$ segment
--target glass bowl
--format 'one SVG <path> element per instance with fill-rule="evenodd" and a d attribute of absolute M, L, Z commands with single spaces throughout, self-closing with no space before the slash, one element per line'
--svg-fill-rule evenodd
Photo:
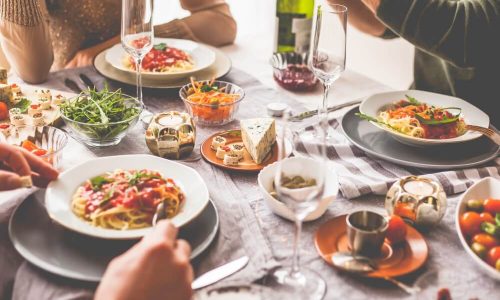
<path fill-rule="evenodd" d="M 6 136 L 0 134 L 0 141 L 4 141 L 9 144 L 21 147 L 24 141 L 28 140 L 41 149 L 47 150 L 47 153 L 43 155 L 37 155 L 44 160 L 50 163 L 53 167 L 57 169 L 60 167 L 64 148 L 65 148 L 68 142 L 68 137 L 65 132 L 57 128 L 50 126 L 20 126 L 16 127 L 12 126 L 10 131 L 10 135 Z M 36 152 L 32 151 L 35 155 L 36 155 Z"/>
<path fill-rule="evenodd" d="M 280 86 L 288 90 L 295 91 L 308 91 L 312 90 L 318 85 L 318 80 L 308 66 L 308 53 L 303 53 L 288 52 L 284 53 L 274 53 L 271 59 L 270 63 L 273 68 L 273 77 Z"/>
<path fill-rule="evenodd" d="M 143 109 L 143 106 L 137 99 L 127 95 L 123 95 L 125 104 L 129 108 L 137 108 L 137 114 L 127 119 L 114 122 L 104 123 L 86 123 L 73 120 L 67 117 L 64 113 L 64 109 L 61 109 L 61 116 L 67 126 L 68 126 L 75 137 L 82 142 L 90 146 L 97 147 L 102 147 L 115 145 L 119 143 L 127 133 L 128 130 L 136 124 Z"/>
<path fill-rule="evenodd" d="M 224 92 L 231 94 L 238 94 L 239 96 L 233 103 L 225 104 L 202 104 L 190 101 L 187 98 L 192 88 L 192 84 L 190 83 L 185 85 L 180 89 L 179 94 L 185 105 L 186 109 L 189 114 L 197 124 L 212 126 L 224 125 L 234 120 L 236 114 L 239 108 L 239 106 L 245 95 L 245 94 L 242 88 L 232 83 L 221 81 L 214 81 L 212 85 L 217 87 L 220 89 L 225 87 Z M 209 80 L 201 82 L 205 83 L 209 83 Z"/>

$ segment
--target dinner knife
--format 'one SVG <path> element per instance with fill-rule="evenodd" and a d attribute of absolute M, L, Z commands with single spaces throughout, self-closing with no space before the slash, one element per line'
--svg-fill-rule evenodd
<path fill-rule="evenodd" d="M 318 111 L 317 109 L 315 110 L 307 111 L 290 117 L 288 121 L 295 122 L 299 122 L 310 117 L 317 115 Z M 358 104 L 360 104 L 364 98 L 363 96 L 363 98 L 354 100 L 352 101 L 337 105 L 329 107 L 328 108 L 328 112 L 332 112 L 340 109 Z"/>
<path fill-rule="evenodd" d="M 191 286 L 193 290 L 196 290 L 207 286 L 215 283 L 231 275 L 244 268 L 248 264 L 249 260 L 249 256 L 244 256 L 223 265 L 205 273 L 197 278 L 193 281 Z"/>
<path fill-rule="evenodd" d="M 72 80 L 68 78 L 66 78 L 64 82 L 65 86 L 72 90 L 74 92 L 78 94 L 82 92 L 82 90 L 75 81 Z"/>
<path fill-rule="evenodd" d="M 93 82 L 86 74 L 82 73 L 80 73 L 79 76 L 82 81 L 88 88 L 97 90 L 96 86 Z"/>

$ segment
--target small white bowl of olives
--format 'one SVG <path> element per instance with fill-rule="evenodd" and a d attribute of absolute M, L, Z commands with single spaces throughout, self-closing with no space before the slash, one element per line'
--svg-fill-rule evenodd
<path fill-rule="evenodd" d="M 291 210 L 282 202 L 277 199 L 274 187 L 275 172 L 277 171 L 278 163 L 276 162 L 267 166 L 261 170 L 258 176 L 258 184 L 264 199 L 269 208 L 276 214 L 290 221 L 294 221 L 295 217 Z M 325 188 L 323 196 L 316 210 L 310 213 L 303 221 L 312 221 L 321 217 L 328 208 L 329 204 L 334 200 L 338 193 L 339 187 L 337 174 L 333 170 L 328 169 L 325 182 Z M 311 171 L 317 170 L 317 166 L 312 163 L 310 159 L 298 157 L 285 158 L 285 159 L 304 160 L 303 169 L 312 169 Z M 301 178 L 289 178 L 299 184 L 308 184 L 307 179 Z"/>

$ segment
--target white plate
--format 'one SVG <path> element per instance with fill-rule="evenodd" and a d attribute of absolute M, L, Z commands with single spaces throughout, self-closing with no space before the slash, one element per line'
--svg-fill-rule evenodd
<path fill-rule="evenodd" d="M 141 75 L 145 78 L 160 79 L 170 78 L 171 79 L 185 77 L 188 75 L 210 67 L 215 61 L 216 56 L 214 52 L 207 47 L 192 41 L 179 39 L 155 38 L 154 40 L 154 44 L 165 43 L 170 47 L 178 48 L 188 53 L 194 61 L 194 65 L 193 69 L 174 72 L 153 72 L 143 71 Z M 128 56 L 121 44 L 116 44 L 107 51 L 104 59 L 115 68 L 135 75 L 135 70 L 131 70 L 126 67 L 123 62 Z"/>
<path fill-rule="evenodd" d="M 262 194 L 266 203 L 274 213 L 286 219 L 293 221 L 295 220 L 294 214 L 292 212 L 287 206 L 270 195 L 270 192 L 273 188 L 273 184 L 276 171 L 279 162 L 275 162 L 267 166 L 262 170 L 260 172 L 258 176 L 258 183 Z M 312 221 L 321 217 L 325 212 L 330 204 L 335 198 L 338 193 L 339 188 L 337 175 L 334 171 L 329 169 L 327 172 L 324 195 L 317 208 L 306 217 L 303 221 Z M 302 168 L 302 173 L 314 175 L 319 166 L 320 162 L 309 158 L 301 157 L 292 157 L 285 160 L 296 160 Z"/>
<path fill-rule="evenodd" d="M 441 107 L 458 107 L 462 109 L 462 113 L 465 123 L 471 125 L 475 125 L 485 127 L 489 127 L 489 118 L 487 114 L 471 104 L 465 101 L 455 97 L 439 94 L 424 91 L 413 90 L 399 91 L 375 94 L 365 99 L 361 104 L 359 109 L 361 113 L 371 116 L 376 118 L 381 110 L 388 105 L 400 100 L 405 99 L 405 94 L 415 98 L 421 102 Z M 429 146 L 463 142 L 472 140 L 481 137 L 480 133 L 468 131 L 463 135 L 458 137 L 447 139 L 428 139 L 412 137 L 390 129 L 378 123 L 370 122 L 389 133 L 394 138 L 403 143 L 414 146 Z"/>
<path fill-rule="evenodd" d="M 475 261 L 479 268 L 488 275 L 493 278 L 500 281 L 500 272 L 477 256 L 472 250 L 468 244 L 466 239 L 461 232 L 459 219 L 461 215 L 466 212 L 466 202 L 471 199 L 484 199 L 492 197 L 493 198 L 500 199 L 500 180 L 491 177 L 487 177 L 471 186 L 462 196 L 458 204 L 456 211 L 456 219 L 455 217 L 456 230 L 462 245 L 471 258 Z"/>
<path fill-rule="evenodd" d="M 180 187 L 185 194 L 186 198 L 179 214 L 171 219 L 174 225 L 179 227 L 191 221 L 201 213 L 209 201 L 209 195 L 207 187 L 200 175 L 194 169 L 175 162 L 151 155 L 125 155 L 121 156 L 112 156 L 94 159 L 67 170 L 60 174 L 58 180 L 50 183 L 46 192 L 45 203 L 48 214 L 55 221 L 67 228 L 86 235 L 107 239 L 131 239 L 140 238 L 146 234 L 151 228 L 127 230 L 115 230 L 95 227 L 76 216 L 71 210 L 70 205 L 72 197 L 78 187 L 89 178 L 117 169 L 145 169 L 156 170 L 166 177 L 172 178 Z"/>

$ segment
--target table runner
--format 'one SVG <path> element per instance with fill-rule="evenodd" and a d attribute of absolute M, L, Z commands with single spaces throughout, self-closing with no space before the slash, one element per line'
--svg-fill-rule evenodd
<path fill-rule="evenodd" d="M 332 138 L 328 141 L 327 152 L 330 167 L 339 174 L 339 183 L 341 192 L 344 197 L 350 199 L 369 194 L 385 195 L 392 184 L 399 178 L 411 175 L 421 175 L 439 181 L 447 195 L 451 195 L 463 192 L 475 182 L 482 178 L 490 176 L 496 177 L 500 177 L 500 157 L 478 168 L 463 169 L 448 171 L 440 171 L 424 170 L 412 167 L 403 167 L 396 164 L 372 157 L 370 157 L 363 151 L 351 144 L 343 134 L 340 126 L 341 118 L 329 119 L 329 132 Z M 298 153 L 313 156 L 317 149 L 318 143 L 301 140 L 299 145 L 296 150 Z M 315 125 L 309 125 L 305 131 L 314 131 Z"/>
<path fill-rule="evenodd" d="M 250 266 L 228 280 L 234 282 L 250 282 L 261 277 L 267 269 L 279 263 L 288 263 L 291 255 L 293 236 L 293 224 L 274 215 L 265 204 L 256 183 L 256 175 L 225 172 L 204 162 L 186 163 L 202 174 L 221 215 L 221 226 L 219 234 L 215 242 L 194 266 L 198 274 L 245 253 L 251 256 Z M 301 247 L 303 264 L 316 270 L 326 279 L 328 288 L 326 299 L 344 298 L 349 299 L 381 299 L 400 298 L 406 295 L 396 288 L 383 282 L 357 278 L 338 273 L 320 259 L 314 248 L 314 233 L 318 226 L 330 218 L 363 208 L 383 212 L 383 198 L 372 194 L 352 200 L 348 200 L 339 195 L 321 219 L 305 224 Z M 0 288 L 0 295 L 6 295 L 5 288 L 9 286 L 9 281 L 15 274 L 14 299 L 85 299 L 91 297 L 94 286 L 48 274 L 24 262 L 13 250 L 6 233 L 6 222 L 16 203 L 25 199 L 23 195 L 16 199 L 0 205 Z M 454 196 L 449 198 L 449 209 L 442 223 L 429 233 L 425 233 L 430 249 L 430 257 L 426 265 L 449 270 L 456 272 L 456 278 L 448 283 L 450 288 L 464 297 L 485 297 L 494 294 L 500 287 L 497 283 L 480 273 L 462 248 L 454 231 L 454 208 L 458 198 Z M 243 87 L 247 95 L 241 106 L 238 118 L 252 117 L 265 115 L 265 105 L 270 102 L 279 101 L 288 102 L 295 110 L 301 110 L 301 106 L 276 91 L 262 86 L 259 81 L 238 70 L 233 70 L 226 79 Z M 149 153 L 142 140 L 142 130 L 139 125 L 116 147 L 101 149 L 89 149 L 73 141 L 65 152 L 66 167 L 96 156 L 136 153 Z M 154 111 L 177 109 L 182 109 L 182 103 L 177 96 L 177 91 L 157 91 L 145 91 L 147 105 Z M 67 77 L 77 80 L 78 73 L 83 72 L 102 85 L 103 79 L 90 68 L 59 72 L 51 75 L 50 81 L 43 85 L 64 90 L 63 80 Z M 214 131 L 237 127 L 237 121 L 221 128 L 204 128 L 198 131 L 197 144 Z M 427 268 L 402 279 L 410 283 Z M 125 92 L 134 93 L 134 88 L 128 87 Z M 3 270 L 14 270 L 14 275 L 8 274 Z M 43 197 L 43 191 L 39 191 L 36 197 Z"/>

